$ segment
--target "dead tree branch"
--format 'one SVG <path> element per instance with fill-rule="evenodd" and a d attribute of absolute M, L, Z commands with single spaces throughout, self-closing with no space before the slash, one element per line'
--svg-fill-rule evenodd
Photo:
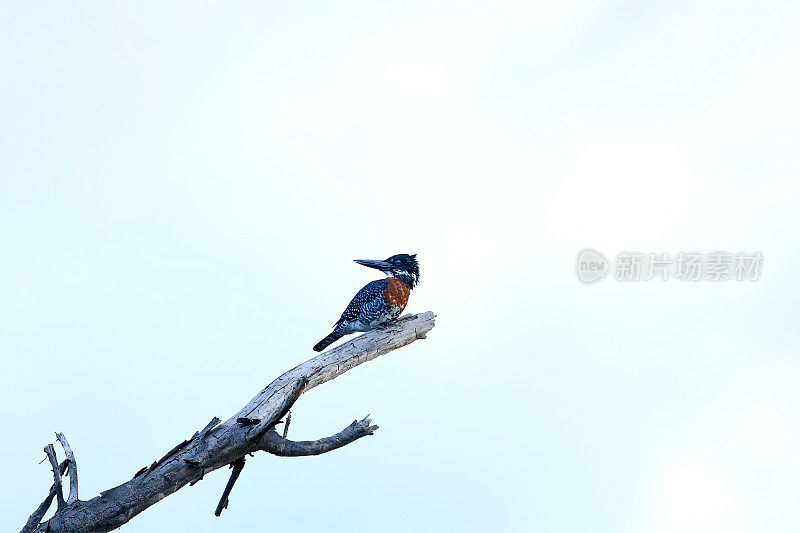
<path fill-rule="evenodd" d="M 58 508 L 61 509 L 65 506 L 65 502 L 63 496 L 61 477 L 63 475 L 58 464 L 55 450 L 53 444 L 49 444 L 45 446 L 44 450 L 51 465 L 54 478 L 54 487 Z"/>
<path fill-rule="evenodd" d="M 294 457 L 317 455 L 331 451 L 344 446 L 362 437 L 372 435 L 380 426 L 371 425 L 371 420 L 366 417 L 360 421 L 354 421 L 347 427 L 338 433 L 332 436 L 313 441 L 293 441 L 283 438 L 274 430 L 267 433 L 264 438 L 264 450 L 277 456 Z"/>
<path fill-rule="evenodd" d="M 61 489 L 60 478 L 67 470 L 68 462 L 66 460 L 59 465 L 59 484 L 54 483 L 51 487 L 49 494 L 39 506 L 30 516 L 22 530 L 22 533 L 25 533 L 35 531 L 47 511 L 51 505 L 54 498 Z M 48 451 L 46 447 L 44 451 Z"/>
<path fill-rule="evenodd" d="M 77 463 L 71 448 L 66 438 L 63 433 L 56 433 L 56 437 L 64 450 L 68 464 L 68 471 L 70 482 L 70 488 L 68 497 L 66 501 L 67 505 L 70 505 L 74 503 L 78 500 L 78 486 Z"/>
<path fill-rule="evenodd" d="M 244 456 L 231 463 L 232 472 L 228 482 L 224 490 L 215 512 L 215 516 L 220 516 L 223 509 L 227 508 L 229 501 L 229 496 L 235 483 L 244 467 L 246 460 Z"/>
<path fill-rule="evenodd" d="M 262 450 L 283 457 L 296 457 L 322 454 L 339 448 L 373 433 L 379 428 L 368 418 L 354 422 L 335 435 L 314 441 L 290 441 L 276 431 L 275 427 L 288 413 L 301 394 L 316 386 L 331 380 L 358 365 L 425 337 L 435 324 L 432 311 L 403 317 L 391 326 L 356 337 L 293 368 L 276 379 L 263 389 L 238 412 L 223 423 L 215 417 L 205 428 L 177 445 L 159 460 L 136 473 L 132 479 L 87 501 L 78 499 L 77 463 L 67 440 L 61 433 L 56 434 L 67 458 L 60 466 L 53 445 L 49 444 L 45 450 L 54 472 L 54 483 L 46 498 L 32 514 L 23 528 L 22 533 L 103 532 L 118 528 L 138 514 L 179 489 L 202 480 L 206 473 L 231 464 L 233 471 L 216 511 L 217 516 L 227 506 L 230 493 L 244 465 L 244 456 Z M 68 499 L 64 500 L 60 479 L 65 471 L 70 475 L 70 489 Z M 47 522 L 40 522 L 55 498 L 58 503 L 55 514 Z"/>

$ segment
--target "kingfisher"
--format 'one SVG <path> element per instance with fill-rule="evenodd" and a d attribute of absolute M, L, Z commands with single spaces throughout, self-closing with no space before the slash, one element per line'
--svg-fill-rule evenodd
<path fill-rule="evenodd" d="M 406 306 L 411 290 L 418 284 L 420 277 L 419 267 L 415 254 L 396 254 L 384 260 L 353 260 L 358 264 L 382 271 L 387 277 L 367 284 L 356 294 L 335 324 L 332 332 L 313 347 L 314 351 L 320 352 L 343 336 L 356 332 L 364 332 L 384 327 L 397 319 Z"/>

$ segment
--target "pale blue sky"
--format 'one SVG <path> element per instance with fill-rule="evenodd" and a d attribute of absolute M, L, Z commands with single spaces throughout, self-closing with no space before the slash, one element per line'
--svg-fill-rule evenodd
<path fill-rule="evenodd" d="M 800 8 L 791 2 L 570 2 L 317 3 L 5 2 L 0 7 L 0 355 L 0 411 L 3 421 L 0 530 L 17 530 L 51 486 L 41 447 L 63 430 L 78 456 L 82 498 L 119 484 L 216 416 L 230 416 L 272 378 L 306 359 L 355 291 L 375 275 L 350 260 L 406 252 L 419 254 L 423 278 L 408 310 L 437 312 L 437 326 L 427 339 L 356 369 L 302 397 L 294 411 L 290 436 L 304 440 L 328 435 L 370 412 L 381 428 L 376 435 L 319 458 L 280 459 L 262 453 L 249 461 L 221 518 L 212 515 L 229 473 L 221 470 L 171 496 L 123 527 L 127 532 L 274 530 L 382 531 L 699 532 L 792 532 L 800 529 L 800 367 L 796 319 L 800 176 Z M 761 280 L 753 283 L 603 282 L 587 288 L 574 277 L 574 254 L 587 245 L 607 252 L 760 251 L 766 256 Z"/>

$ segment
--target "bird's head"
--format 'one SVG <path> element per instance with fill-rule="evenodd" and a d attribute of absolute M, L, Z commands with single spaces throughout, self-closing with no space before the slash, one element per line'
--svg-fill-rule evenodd
<path fill-rule="evenodd" d="M 380 270 L 388 276 L 394 276 L 400 278 L 412 288 L 419 282 L 420 274 L 418 262 L 416 258 L 416 254 L 411 255 L 407 254 L 396 254 L 384 260 L 355 260 L 355 262 L 361 265 Z"/>

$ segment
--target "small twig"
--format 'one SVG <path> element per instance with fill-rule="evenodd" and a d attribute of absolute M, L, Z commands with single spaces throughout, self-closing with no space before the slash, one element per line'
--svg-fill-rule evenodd
<path fill-rule="evenodd" d="M 56 437 L 64 450 L 68 463 L 68 468 L 70 483 L 70 488 L 66 503 L 70 505 L 74 503 L 78 500 L 78 482 L 77 463 L 72 450 L 66 438 L 63 433 L 56 432 Z"/>
<path fill-rule="evenodd" d="M 65 502 L 63 496 L 61 480 L 61 471 L 56 456 L 55 450 L 53 444 L 49 444 L 45 446 L 44 450 L 51 464 L 54 477 L 54 491 L 55 489 L 59 510 L 65 506 Z"/>
<path fill-rule="evenodd" d="M 294 441 L 283 438 L 274 430 L 267 432 L 262 438 L 262 450 L 275 455 L 285 457 L 297 457 L 323 454 L 347 445 L 361 438 L 373 434 L 378 428 L 377 424 L 373 426 L 368 414 L 363 420 L 355 421 L 335 435 L 312 441 Z"/>
<path fill-rule="evenodd" d="M 291 411 L 289 411 L 287 415 L 287 416 L 283 430 L 283 439 L 286 439 L 288 433 L 289 427 L 291 420 Z"/>
<path fill-rule="evenodd" d="M 220 517 L 222 510 L 227 508 L 229 503 L 229 496 L 235 483 L 237 480 L 245 464 L 245 457 L 243 456 L 231 463 L 232 472 L 217 507 L 215 511 L 215 516 Z"/>

